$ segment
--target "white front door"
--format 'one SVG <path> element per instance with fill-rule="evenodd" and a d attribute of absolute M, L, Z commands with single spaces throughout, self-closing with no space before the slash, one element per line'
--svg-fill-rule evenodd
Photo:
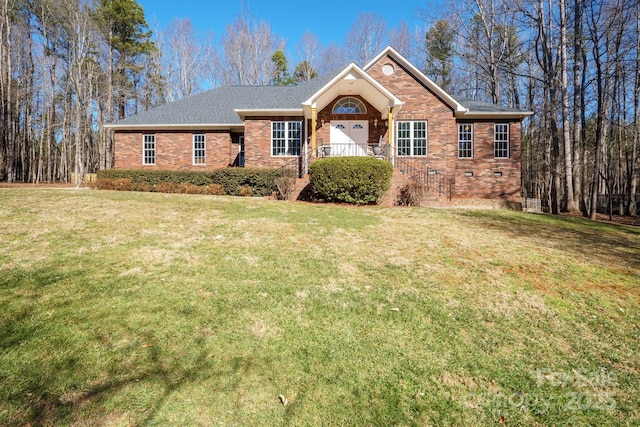
<path fill-rule="evenodd" d="M 331 156 L 363 156 L 367 155 L 368 145 L 368 123 L 365 119 L 364 121 L 331 121 L 330 129 Z"/>

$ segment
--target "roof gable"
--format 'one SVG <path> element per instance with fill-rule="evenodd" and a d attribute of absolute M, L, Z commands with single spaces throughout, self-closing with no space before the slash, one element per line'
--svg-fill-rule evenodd
<path fill-rule="evenodd" d="M 380 111 L 386 111 L 388 107 L 397 110 L 402 106 L 403 102 L 362 69 L 354 63 L 351 63 L 301 104 L 308 115 L 312 107 L 322 109 L 338 96 L 360 95 L 369 101 L 374 107 Z"/>
<path fill-rule="evenodd" d="M 390 46 L 388 46 L 364 67 L 364 71 L 368 72 L 372 67 L 384 58 L 388 56 L 404 68 L 418 81 L 424 85 L 429 89 L 445 103 L 456 113 L 462 113 L 466 111 L 466 108 L 445 91 L 436 84 L 410 62 L 394 49 Z"/>
<path fill-rule="evenodd" d="M 394 49 L 389 45 L 364 67 L 364 71 L 368 72 L 385 57 L 389 57 L 403 68 L 419 82 L 429 89 L 447 105 L 453 110 L 454 114 L 457 118 L 522 118 L 533 114 L 532 112 L 524 111 L 480 101 L 455 97 L 445 91 Z"/>

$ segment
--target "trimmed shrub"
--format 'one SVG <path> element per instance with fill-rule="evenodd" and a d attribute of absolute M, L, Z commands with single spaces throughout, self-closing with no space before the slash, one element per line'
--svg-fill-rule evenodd
<path fill-rule="evenodd" d="M 391 164 L 380 159 L 367 157 L 336 157 L 318 160 L 311 164 L 309 169 L 311 192 L 314 199 L 332 202 L 343 202 L 355 204 L 375 204 L 390 188 L 393 169 Z"/>
<path fill-rule="evenodd" d="M 249 195 L 249 190 L 242 187 L 250 187 L 250 192 L 252 196 L 266 196 L 270 195 L 277 190 L 275 179 L 281 176 L 295 176 L 295 171 L 269 168 L 226 168 L 224 169 L 218 169 L 212 172 L 212 179 L 213 183 L 223 186 L 228 195 L 239 196 L 245 196 Z"/>
<path fill-rule="evenodd" d="M 412 182 L 412 183 L 404 185 L 398 188 L 398 192 L 396 202 L 396 206 L 420 206 L 425 199 L 427 195 L 428 191 L 428 186 L 425 184 L 416 182 Z"/>
<path fill-rule="evenodd" d="M 225 168 L 212 171 L 177 171 L 155 170 L 130 170 L 116 169 L 100 170 L 97 175 L 96 188 L 110 190 L 135 191 L 144 191 L 172 193 L 247 196 L 263 196 L 270 195 L 277 190 L 275 179 L 284 176 L 295 177 L 295 172 L 290 170 L 262 168 Z"/>
<path fill-rule="evenodd" d="M 218 184 L 210 184 L 203 187 L 205 192 L 202 194 L 213 195 L 226 195 L 226 193 L 223 186 L 222 186 Z"/>
<path fill-rule="evenodd" d="M 154 188 L 159 184 L 169 182 L 175 185 L 179 185 L 183 183 L 188 183 L 199 186 L 213 183 L 212 177 L 210 171 L 178 171 L 156 170 L 143 170 L 107 169 L 98 171 L 97 177 L 98 181 L 108 178 L 113 179 L 117 179 L 124 178 L 131 179 L 134 188 L 143 184 L 147 184 Z"/>
<path fill-rule="evenodd" d="M 156 185 L 156 190 L 157 192 L 166 193 L 175 193 L 176 191 L 176 185 L 171 182 L 163 182 Z"/>
<path fill-rule="evenodd" d="M 97 181 L 97 189 L 109 190 L 132 191 L 133 187 L 133 181 L 129 178 L 105 178 Z"/>

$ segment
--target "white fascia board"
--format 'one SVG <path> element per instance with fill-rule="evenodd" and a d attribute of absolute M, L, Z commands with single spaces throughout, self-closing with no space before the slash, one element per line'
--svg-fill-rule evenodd
<path fill-rule="evenodd" d="M 104 128 L 118 130 L 191 130 L 195 129 L 202 130 L 214 130 L 234 128 L 240 128 L 244 127 L 244 123 L 234 123 L 232 124 L 107 124 L 103 125 Z"/>
<path fill-rule="evenodd" d="M 356 65 L 352 62 L 341 72 L 317 91 L 308 99 L 302 102 L 303 107 L 307 106 L 308 107 L 315 107 L 316 100 L 319 96 L 319 94 L 323 93 L 327 90 L 345 77 L 352 69 Z"/>
<path fill-rule="evenodd" d="M 271 109 L 233 109 L 241 118 L 248 116 L 267 116 L 271 115 L 282 116 L 299 116 L 304 114 L 303 110 L 302 108 L 290 109 L 280 109 L 275 108 Z"/>
<path fill-rule="evenodd" d="M 524 112 L 517 111 L 515 112 L 477 112 L 467 111 L 469 112 L 457 113 L 455 115 L 456 118 L 465 119 L 467 118 L 472 119 L 522 119 L 529 116 L 533 115 L 535 113 L 526 111 Z"/>

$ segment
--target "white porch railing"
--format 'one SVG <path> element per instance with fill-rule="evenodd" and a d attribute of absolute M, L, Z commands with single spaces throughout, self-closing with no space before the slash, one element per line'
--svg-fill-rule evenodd
<path fill-rule="evenodd" d="M 367 144 L 345 143 L 331 143 L 327 144 L 320 144 L 317 148 L 317 158 L 351 156 L 364 156 L 379 157 L 387 159 L 389 156 L 388 144 L 380 145 L 382 144 Z"/>

